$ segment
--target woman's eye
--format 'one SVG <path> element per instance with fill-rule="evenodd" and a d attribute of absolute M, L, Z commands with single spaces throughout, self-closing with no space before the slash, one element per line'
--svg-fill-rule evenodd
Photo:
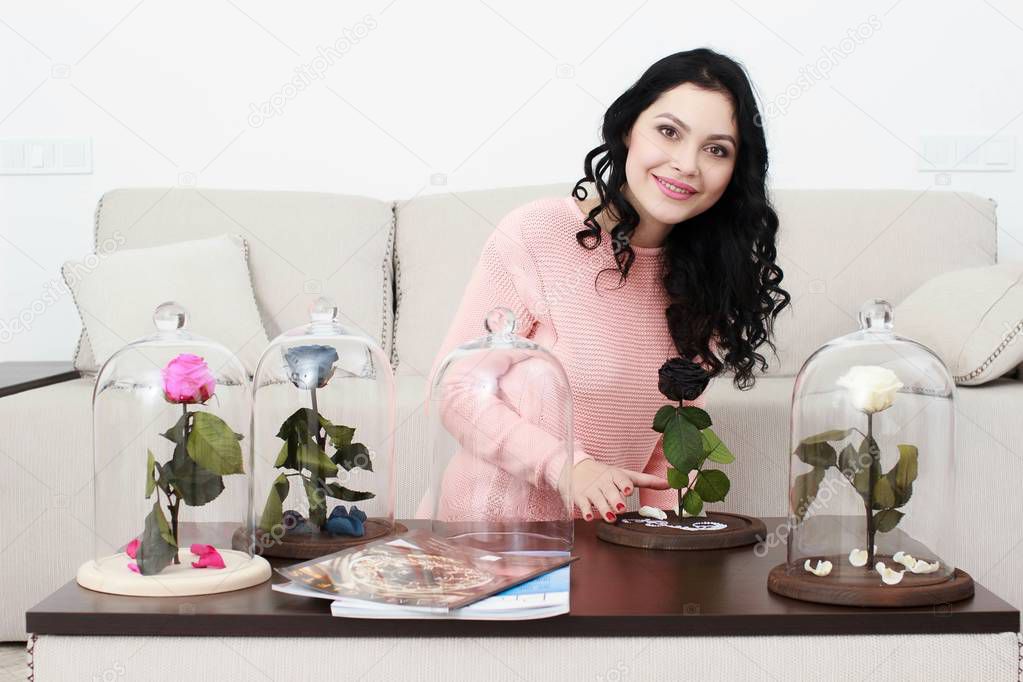
<path fill-rule="evenodd" d="M 671 132 L 674 136 L 666 136 L 670 139 L 676 139 L 677 135 L 675 129 L 668 126 L 664 126 L 659 129 L 662 132 L 667 131 Z"/>
<path fill-rule="evenodd" d="M 728 150 L 718 145 L 715 145 L 710 148 L 720 152 L 720 154 L 716 153 L 716 151 L 714 155 L 723 158 L 728 156 Z"/>

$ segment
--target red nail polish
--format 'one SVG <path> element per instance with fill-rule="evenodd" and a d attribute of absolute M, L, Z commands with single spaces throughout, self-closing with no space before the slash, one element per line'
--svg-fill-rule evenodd
<path fill-rule="evenodd" d="M 617 510 L 620 511 L 624 510 L 625 509 L 625 505 L 621 503 L 620 502 L 617 506 Z"/>
<path fill-rule="evenodd" d="M 631 494 L 631 488 L 627 488 L 622 492 L 627 495 Z"/>
<path fill-rule="evenodd" d="M 584 517 L 586 521 L 588 521 L 592 520 L 592 514 L 588 513 Z"/>
<path fill-rule="evenodd" d="M 609 512 L 605 515 L 608 521 L 613 521 L 615 520 L 615 516 L 613 513 Z"/>

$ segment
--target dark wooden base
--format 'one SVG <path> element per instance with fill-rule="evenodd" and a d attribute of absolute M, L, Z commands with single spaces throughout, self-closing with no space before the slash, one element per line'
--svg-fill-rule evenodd
<path fill-rule="evenodd" d="M 811 565 L 816 565 L 818 559 L 829 560 L 833 565 L 832 572 L 826 576 L 817 576 L 805 570 L 802 562 L 776 565 L 768 574 L 768 589 L 776 594 L 804 601 L 847 606 L 874 607 L 905 607 L 944 604 L 972 597 L 974 593 L 974 584 L 971 576 L 957 567 L 951 576 L 936 574 L 914 574 L 907 570 L 897 585 L 885 585 L 876 571 L 865 567 L 855 567 L 848 563 L 848 557 L 823 556 L 811 558 Z M 882 561 L 890 568 L 902 568 L 888 555 L 878 555 L 875 561 Z"/>
<path fill-rule="evenodd" d="M 687 530 L 663 526 L 648 526 L 627 521 L 634 519 L 646 520 L 636 512 L 628 512 L 619 516 L 615 523 L 597 522 L 597 538 L 616 544 L 647 549 L 674 550 L 701 550 L 722 549 L 753 544 L 766 538 L 766 528 L 763 521 L 755 517 L 722 512 L 708 512 L 706 517 L 684 517 L 680 519 L 674 512 L 668 510 L 666 524 L 694 527 L 701 522 L 709 521 L 724 524 L 726 528 L 710 530 Z"/>
<path fill-rule="evenodd" d="M 363 536 L 332 536 L 325 532 L 305 533 L 286 532 L 282 537 L 274 537 L 257 528 L 255 542 L 254 553 L 266 557 L 274 557 L 290 559 L 312 559 L 336 552 L 392 534 L 401 534 L 407 532 L 408 528 L 398 522 L 392 523 L 384 518 L 368 518 L 364 524 L 365 531 Z M 232 543 L 235 548 L 243 548 L 249 545 L 246 529 L 240 527 L 235 531 Z"/>

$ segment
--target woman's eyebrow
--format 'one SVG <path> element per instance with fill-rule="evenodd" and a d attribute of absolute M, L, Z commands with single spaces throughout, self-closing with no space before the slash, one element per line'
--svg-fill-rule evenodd
<path fill-rule="evenodd" d="M 691 132 L 691 127 L 670 113 L 666 112 L 658 115 L 656 118 L 666 118 L 672 121 L 686 132 Z M 735 140 L 731 135 L 718 133 L 708 136 L 708 139 L 718 139 L 730 141 L 735 146 L 737 146 Z"/>

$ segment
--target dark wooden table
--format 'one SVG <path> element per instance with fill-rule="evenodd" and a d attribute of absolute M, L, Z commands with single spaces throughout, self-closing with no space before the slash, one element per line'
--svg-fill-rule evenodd
<path fill-rule="evenodd" d="M 750 547 L 710 551 L 651 551 L 610 544 L 597 539 L 593 523 L 577 522 L 574 554 L 580 557 L 571 567 L 571 613 L 549 619 L 509 622 L 438 620 L 383 620 L 336 618 L 330 615 L 330 601 L 286 595 L 272 591 L 268 583 L 244 590 L 206 597 L 148 598 L 114 596 L 92 592 L 71 582 L 27 612 L 27 631 L 42 635 L 302 636 L 619 636 L 705 636 L 968 633 L 1018 632 L 1020 612 L 979 584 L 972 599 L 928 608 L 872 609 L 828 606 L 797 601 L 770 593 L 766 586 L 768 571 L 786 558 L 783 543 L 759 558 Z M 784 519 L 766 518 L 769 532 Z M 412 529 L 423 522 L 402 521 Z"/>
<path fill-rule="evenodd" d="M 0 362 L 0 397 L 11 395 L 36 388 L 77 378 L 80 374 L 69 361 L 18 361 L 14 362 Z"/>

